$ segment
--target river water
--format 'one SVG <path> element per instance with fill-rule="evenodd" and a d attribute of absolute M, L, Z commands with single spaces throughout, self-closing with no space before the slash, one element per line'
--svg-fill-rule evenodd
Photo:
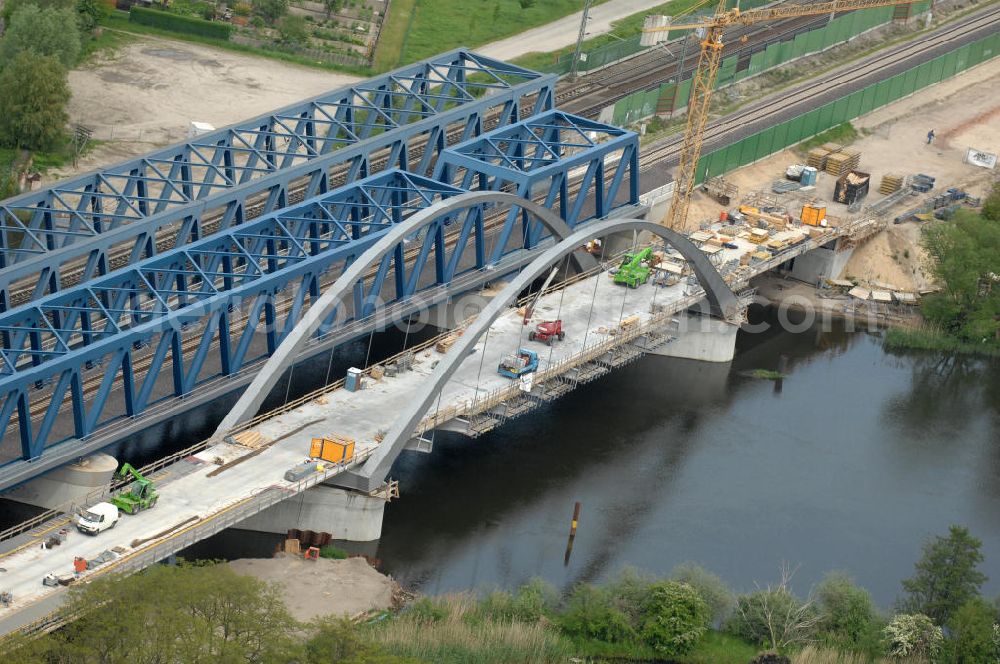
<path fill-rule="evenodd" d="M 813 327 L 793 334 L 759 312 L 770 331 L 738 336 L 736 360 L 720 365 L 650 356 L 579 389 L 560 400 L 472 441 L 456 435 L 437 435 L 432 455 L 404 453 L 391 475 L 400 481 L 402 498 L 387 505 L 381 542 L 355 548 L 381 558 L 384 569 L 405 585 L 427 593 L 516 586 L 538 575 L 564 590 L 577 582 L 605 580 L 627 566 L 665 575 L 678 563 L 692 560 L 719 574 L 738 591 L 776 580 L 782 562 L 797 568 L 793 586 L 803 594 L 829 570 L 846 570 L 886 608 L 899 595 L 899 580 L 910 575 L 924 539 L 960 522 L 983 540 L 988 596 L 1000 593 L 1000 362 L 923 353 L 888 354 L 877 334 Z M 108 452 L 140 466 L 209 436 L 232 402 L 226 398 L 132 437 Z M 429 329 L 415 336 L 394 331 L 345 346 L 332 355 L 294 369 L 291 398 L 356 365 L 397 353 L 404 344 L 428 337 Z M 268 556 L 281 536 L 229 530 L 182 553 L 190 559 Z M 563 560 L 575 501 L 583 503 L 580 524 L 568 565 Z M 777 369 L 784 364 L 786 378 L 779 383 L 748 376 L 753 369 Z M 23 513 L 7 502 L 2 521 L 16 522 Z M 278 406 L 287 392 L 282 383 L 264 407 Z"/>
<path fill-rule="evenodd" d="M 911 575 L 923 541 L 959 522 L 982 540 L 990 597 L 1000 591 L 1000 363 L 920 353 L 888 354 L 875 334 L 844 331 L 843 326 L 824 332 L 815 327 L 797 334 L 781 331 L 739 336 L 736 361 L 722 366 L 652 356 L 582 388 L 559 401 L 475 440 L 439 435 L 432 455 L 404 454 L 392 475 L 400 481 L 402 498 L 388 506 L 378 553 L 386 570 L 403 583 L 430 594 L 473 588 L 514 587 L 537 575 L 565 590 L 576 582 L 604 580 L 628 565 L 664 575 L 680 562 L 694 561 L 717 573 L 738 591 L 776 580 L 783 561 L 797 570 L 793 585 L 803 594 L 829 570 L 846 570 L 886 608 L 899 595 L 901 579 Z M 568 566 L 564 556 L 574 501 L 582 502 L 580 524 Z M 745 375 L 754 369 L 777 369 L 785 355 L 787 378 L 779 384 Z"/>

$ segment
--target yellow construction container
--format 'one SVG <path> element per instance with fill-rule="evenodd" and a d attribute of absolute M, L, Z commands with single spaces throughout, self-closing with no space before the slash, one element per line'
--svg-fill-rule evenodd
<path fill-rule="evenodd" d="M 826 206 L 816 206 L 807 204 L 803 206 L 801 214 L 801 219 L 804 224 L 812 226 L 819 226 L 821 221 L 826 218 Z"/>
<path fill-rule="evenodd" d="M 355 440 L 342 437 L 335 437 L 333 438 L 315 438 L 311 439 L 310 457 L 315 458 L 322 459 L 333 463 L 337 463 L 350 460 L 353 456 L 355 445 Z"/>

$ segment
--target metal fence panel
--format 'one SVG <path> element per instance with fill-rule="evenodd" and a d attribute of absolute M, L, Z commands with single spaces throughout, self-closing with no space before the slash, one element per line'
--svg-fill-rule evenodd
<path fill-rule="evenodd" d="M 675 109 L 681 108 L 687 106 L 689 99 L 691 83 L 691 79 L 687 79 L 679 84 L 678 90 L 674 105 Z"/>
<path fill-rule="evenodd" d="M 739 166 L 743 145 L 743 140 L 734 143 L 728 147 L 725 152 L 725 171 L 728 171 Z"/>
<path fill-rule="evenodd" d="M 916 68 L 911 68 L 904 73 L 904 87 L 903 85 L 904 95 L 912 94 L 917 88 L 917 72 Z"/>
<path fill-rule="evenodd" d="M 824 29 L 816 29 L 808 32 L 807 35 L 807 52 L 818 52 L 824 48 Z"/>
<path fill-rule="evenodd" d="M 863 115 L 871 111 L 875 106 L 875 98 L 876 90 L 875 85 L 870 85 L 863 89 L 861 108 L 859 115 Z"/>
<path fill-rule="evenodd" d="M 757 146 L 759 139 L 759 134 L 754 134 L 743 139 L 740 157 L 741 164 L 745 164 L 750 163 L 756 160 L 757 150 Z"/>
<path fill-rule="evenodd" d="M 787 136 L 788 142 L 789 144 L 797 142 L 802 139 L 803 125 L 803 117 L 799 116 L 787 122 L 788 127 Z"/>
<path fill-rule="evenodd" d="M 895 101 L 904 95 L 903 86 L 905 82 L 906 74 L 904 73 L 896 75 L 889 79 L 889 101 Z"/>
<path fill-rule="evenodd" d="M 834 117 L 834 106 L 835 102 L 831 102 L 826 104 L 819 109 L 817 124 L 818 131 L 823 131 L 839 123 Z"/>
<path fill-rule="evenodd" d="M 887 104 L 890 100 L 890 81 L 884 81 L 875 84 L 876 91 L 873 108 L 878 108 Z"/>
<path fill-rule="evenodd" d="M 765 52 L 766 56 L 766 63 L 765 68 L 769 69 L 775 66 L 781 62 L 781 44 L 772 44 L 767 47 Z"/>
<path fill-rule="evenodd" d="M 761 51 L 753 54 L 750 59 L 750 64 L 748 70 L 751 74 L 756 74 L 764 70 L 766 66 L 766 60 L 767 56 L 765 51 Z"/>
<path fill-rule="evenodd" d="M 832 121 L 835 124 L 839 124 L 844 122 L 850 118 L 848 111 L 848 98 L 844 97 L 833 102 Z"/>
<path fill-rule="evenodd" d="M 770 139 L 770 147 L 772 153 L 792 143 L 788 140 L 788 122 L 784 123 L 781 123 L 772 128 Z"/>

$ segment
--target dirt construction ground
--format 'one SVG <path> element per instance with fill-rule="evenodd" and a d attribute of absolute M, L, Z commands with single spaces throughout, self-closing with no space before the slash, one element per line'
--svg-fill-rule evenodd
<path fill-rule="evenodd" d="M 984 169 L 964 162 L 969 147 L 995 154 L 1000 153 L 1000 96 L 994 92 L 1000 87 L 1000 57 L 853 121 L 862 136 L 851 145 L 862 152 L 859 170 L 872 174 L 871 189 L 865 203 L 874 203 L 884 197 L 877 192 L 882 177 L 888 173 L 907 174 L 922 173 L 936 177 L 936 185 L 929 195 L 939 194 L 949 187 L 960 187 L 975 196 L 983 196 L 1000 176 L 1000 171 Z M 921 226 L 915 222 L 891 226 L 857 249 L 842 274 L 876 286 L 888 286 L 903 290 L 918 290 L 929 285 L 924 271 L 925 257 L 919 245 Z M 781 179 L 788 164 L 803 163 L 804 157 L 790 149 L 725 175 L 739 187 L 741 196 L 760 190 L 770 191 L 772 181 Z M 813 196 L 827 206 L 829 217 L 849 218 L 846 206 L 831 202 L 836 177 L 822 173 L 815 191 L 798 194 L 789 201 L 789 213 L 798 214 L 793 208 Z M 696 193 L 689 216 L 689 226 L 718 219 L 723 207 L 702 193 Z M 917 205 L 927 196 L 909 197 L 894 211 L 894 215 Z M 927 132 L 933 128 L 937 137 L 930 146 L 926 141 Z"/>
<path fill-rule="evenodd" d="M 283 554 L 271 559 L 243 559 L 228 563 L 237 574 L 252 576 L 263 581 L 275 583 L 280 587 L 286 604 L 293 617 L 300 621 L 307 621 L 321 616 L 340 615 L 354 616 L 372 609 L 387 609 L 391 606 L 394 582 L 374 569 L 363 558 L 350 558 L 342 560 L 323 559 L 308 561 L 299 556 Z"/>
<path fill-rule="evenodd" d="M 84 124 L 94 131 L 93 138 L 103 141 L 84 158 L 75 172 L 86 172 L 185 139 L 190 121 L 206 122 L 220 128 L 345 85 L 358 79 L 351 76 L 182 42 L 144 37 L 93 63 L 69 73 L 72 96 L 69 108 L 70 122 Z M 68 169 L 60 173 L 49 173 L 48 181 L 71 175 Z"/>

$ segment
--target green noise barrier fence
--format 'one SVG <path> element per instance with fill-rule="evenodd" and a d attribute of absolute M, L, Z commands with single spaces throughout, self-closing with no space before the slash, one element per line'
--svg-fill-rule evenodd
<path fill-rule="evenodd" d="M 1000 32 L 968 44 L 880 82 L 872 84 L 847 96 L 828 103 L 810 112 L 748 136 L 724 148 L 702 155 L 698 167 L 698 182 L 754 162 L 813 136 L 844 122 L 849 121 L 928 86 L 941 81 L 992 58 L 1000 52 Z"/>
<path fill-rule="evenodd" d="M 766 48 L 754 53 L 748 58 L 739 53 L 723 59 L 717 76 L 716 87 L 726 86 L 803 56 L 824 50 L 893 20 L 896 7 L 884 7 L 850 12 L 835 18 L 822 27 L 797 35 L 792 39 L 769 44 Z M 690 78 L 678 84 L 666 83 L 651 90 L 636 92 L 616 102 L 613 115 L 613 123 L 621 125 L 630 124 L 656 113 L 666 114 L 685 107 L 689 100 Z M 909 16 L 920 14 L 928 10 L 930 2 L 921 2 L 906 6 Z M 698 56 L 696 48 L 690 46 L 688 56 L 694 60 Z M 653 104 L 648 103 L 651 92 L 659 97 Z"/>

